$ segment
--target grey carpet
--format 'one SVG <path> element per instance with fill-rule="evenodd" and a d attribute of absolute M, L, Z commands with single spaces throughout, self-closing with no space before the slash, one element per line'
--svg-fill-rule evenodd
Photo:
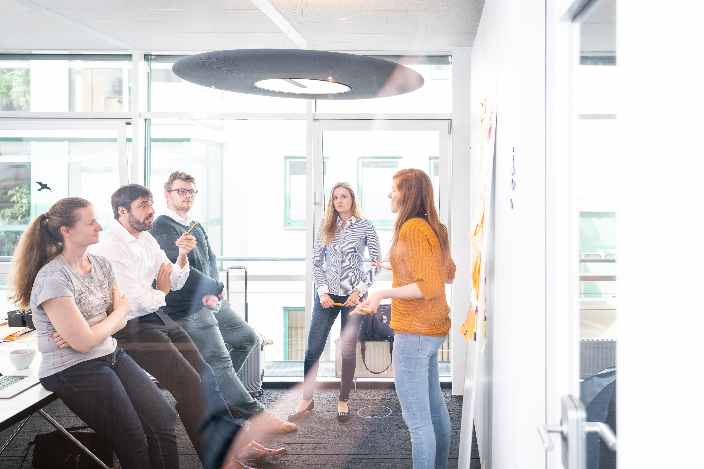
<path fill-rule="evenodd" d="M 344 469 L 372 467 L 382 469 L 406 469 L 412 467 L 409 433 L 401 417 L 399 403 L 395 392 L 390 389 L 366 389 L 353 392 L 349 404 L 355 416 L 345 423 L 338 423 L 335 417 L 337 392 L 328 389 L 317 392 L 315 399 L 315 413 L 301 422 L 297 432 L 275 438 L 267 442 L 270 446 L 286 446 L 289 453 L 278 460 L 259 466 L 263 468 L 339 468 Z M 52 431 L 52 427 L 36 413 L 0 458 L 0 468 L 31 468 L 32 447 L 23 463 L 23 457 L 29 444 L 36 434 Z M 449 391 L 445 391 L 452 424 L 452 434 L 449 467 L 453 469 L 457 466 L 462 397 L 450 397 Z M 183 428 L 178 426 L 180 464 L 182 469 L 197 469 L 201 466 Z M 292 408 L 294 402 L 285 400 L 286 390 L 267 390 L 261 400 L 279 416 L 285 417 Z M 49 413 L 65 426 L 77 425 L 81 423 L 59 400 L 46 407 Z M 0 443 L 4 442 L 14 430 L 14 426 L 0 433 Z M 471 469 L 480 469 L 479 459 L 473 459 Z M 477 458 L 476 442 L 473 442 L 472 457 Z"/>

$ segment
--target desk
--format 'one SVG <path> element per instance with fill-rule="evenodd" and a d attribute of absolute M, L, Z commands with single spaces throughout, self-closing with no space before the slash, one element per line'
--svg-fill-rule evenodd
<path fill-rule="evenodd" d="M 58 398 L 54 393 L 44 388 L 41 383 L 37 384 L 29 388 L 9 399 L 0 399 L 0 430 L 4 430 L 16 423 L 21 421 L 20 425 L 5 443 L 0 448 L 0 455 L 20 432 L 31 416 L 36 412 L 44 418 L 53 426 L 62 433 L 104 469 L 110 469 L 86 447 L 72 435 L 58 422 L 42 408 Z M 9 360 L 9 353 L 12 349 L 35 347 L 36 339 L 33 333 L 29 333 L 12 342 L 0 343 L 0 372 L 10 374 L 13 370 Z M 33 372 L 37 373 L 40 359 L 38 351 L 30 367 Z M 0 326 L 0 335 L 5 336 L 12 330 L 6 326 Z"/>

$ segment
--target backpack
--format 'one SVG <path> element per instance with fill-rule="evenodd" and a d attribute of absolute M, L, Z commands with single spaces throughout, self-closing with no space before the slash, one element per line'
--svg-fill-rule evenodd
<path fill-rule="evenodd" d="M 32 467 L 36 469 L 104 469 L 72 441 L 67 438 L 62 432 L 56 430 L 51 432 L 36 435 L 33 441 L 28 445 L 27 452 L 33 444 Z M 71 435 L 79 441 L 101 460 L 107 467 L 112 467 L 113 461 L 113 451 L 108 442 L 91 431 L 82 431 L 90 427 L 85 426 L 67 427 Z"/>

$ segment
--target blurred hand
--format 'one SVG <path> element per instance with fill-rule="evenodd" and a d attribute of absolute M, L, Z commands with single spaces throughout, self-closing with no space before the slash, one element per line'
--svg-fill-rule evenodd
<path fill-rule="evenodd" d="M 129 310 L 128 300 L 125 294 L 115 285 L 112 292 L 112 313 L 120 314 L 126 317 Z"/>
<path fill-rule="evenodd" d="M 116 325 L 119 330 L 125 327 L 129 310 L 129 304 L 126 296 L 115 283 L 112 294 L 113 308 L 109 314 L 111 317 L 116 317 L 118 321 Z"/>
<path fill-rule="evenodd" d="M 372 261 L 372 265 L 377 269 L 381 269 L 392 270 L 392 267 L 390 262 L 386 261 Z"/>
<path fill-rule="evenodd" d="M 194 249 L 197 244 L 197 240 L 193 235 L 184 233 L 177 239 L 175 243 L 179 250 L 179 256 L 182 255 L 186 256 Z"/>
<path fill-rule="evenodd" d="M 321 306 L 324 308 L 330 308 L 334 306 L 332 298 L 327 294 L 321 294 L 319 295 Z"/>
<path fill-rule="evenodd" d="M 70 346 L 68 344 L 58 333 L 59 332 L 55 332 L 52 336 L 53 339 L 56 345 L 59 349 L 62 349 Z"/>
<path fill-rule="evenodd" d="M 353 291 L 348 297 L 344 305 L 346 307 L 356 306 L 359 302 L 360 293 L 356 290 L 353 290 Z"/>
<path fill-rule="evenodd" d="M 360 314 L 365 315 L 374 314 L 377 310 L 382 299 L 384 299 L 382 292 L 377 291 L 369 294 L 367 300 L 359 304 L 356 309 L 351 313 L 356 314 Z"/>
<path fill-rule="evenodd" d="M 171 263 L 163 263 L 157 275 L 156 283 L 157 289 L 161 291 L 165 294 L 169 293 L 171 289 L 171 275 L 173 267 Z"/>
<path fill-rule="evenodd" d="M 202 301 L 203 305 L 209 308 L 214 310 L 217 309 L 220 301 L 219 297 L 215 295 L 207 295 L 203 296 Z"/>

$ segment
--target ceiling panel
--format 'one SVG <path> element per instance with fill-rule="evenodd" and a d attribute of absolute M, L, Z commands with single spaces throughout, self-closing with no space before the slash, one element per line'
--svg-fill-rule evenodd
<path fill-rule="evenodd" d="M 295 47 L 292 41 L 276 27 L 272 21 L 247 0 L 60 0 L 0 0 L 3 13 L 0 17 L 0 50 L 113 50 L 128 49 L 144 51 L 197 51 L 226 48 Z M 311 48 L 325 49 L 415 51 L 446 51 L 456 47 L 472 45 L 483 4 L 481 0 L 269 0 L 304 38 Z"/>

